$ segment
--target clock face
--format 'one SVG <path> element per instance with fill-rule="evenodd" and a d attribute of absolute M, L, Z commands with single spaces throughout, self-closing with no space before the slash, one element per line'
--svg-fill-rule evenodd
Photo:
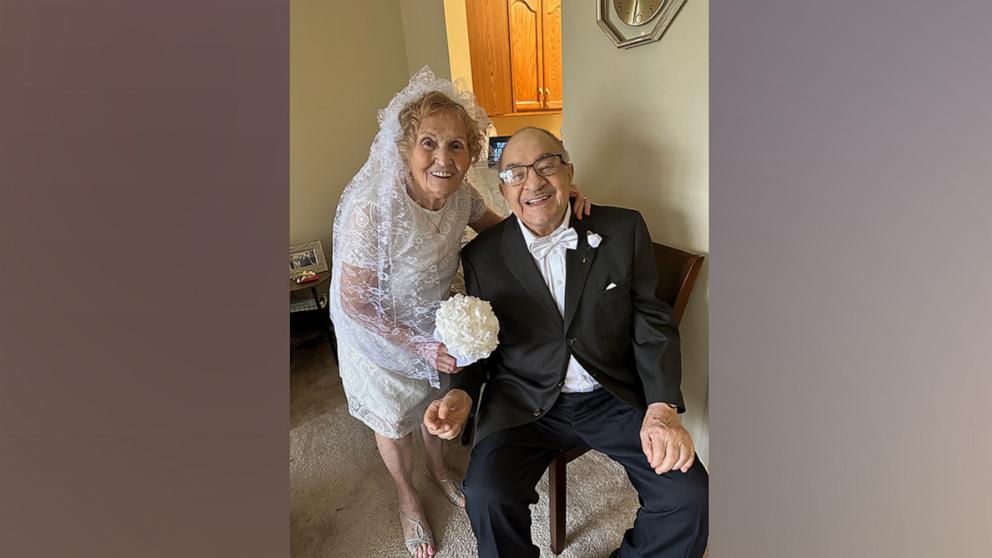
<path fill-rule="evenodd" d="M 622 22 L 628 25 L 635 26 L 639 26 L 647 24 L 652 18 L 660 12 L 663 4 L 663 0 L 614 0 L 614 6 L 619 17 Z"/>
<path fill-rule="evenodd" d="M 596 4 L 597 10 L 597 23 L 618 48 L 630 48 L 659 40 L 687 0 L 598 0 Z"/>

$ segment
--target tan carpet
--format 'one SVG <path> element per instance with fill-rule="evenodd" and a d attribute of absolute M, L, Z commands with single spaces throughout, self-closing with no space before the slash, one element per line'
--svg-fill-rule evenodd
<path fill-rule="evenodd" d="M 371 431 L 348 414 L 345 397 L 326 341 L 315 346 L 294 348 L 291 353 L 291 419 L 290 446 L 291 554 L 294 558 L 311 558 L 337 556 L 402 558 L 409 555 L 402 544 L 395 493 L 387 471 L 378 456 Z M 567 546 L 561 557 L 605 557 L 618 546 L 624 531 L 631 525 L 637 506 L 637 497 L 621 468 L 597 452 L 590 452 L 569 465 Z M 442 558 L 467 558 L 477 556 L 474 538 L 465 512 L 450 505 L 424 471 L 421 443 L 415 444 L 415 479 Z M 541 500 L 533 508 L 533 540 L 542 550 L 542 557 L 550 557 L 547 502 L 547 476 L 537 485 Z M 446 444 L 447 461 L 453 470 L 464 472 L 468 457 L 468 449 L 452 443 Z"/>

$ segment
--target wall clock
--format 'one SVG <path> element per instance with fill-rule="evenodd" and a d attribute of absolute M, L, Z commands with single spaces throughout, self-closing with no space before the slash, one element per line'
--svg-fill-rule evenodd
<path fill-rule="evenodd" d="M 659 40 L 687 0 L 597 0 L 597 23 L 618 48 L 628 48 Z"/>

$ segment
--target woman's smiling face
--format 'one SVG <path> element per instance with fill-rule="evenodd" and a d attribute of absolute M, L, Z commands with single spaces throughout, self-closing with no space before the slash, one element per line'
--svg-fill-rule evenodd
<path fill-rule="evenodd" d="M 416 134 L 416 140 L 407 154 L 407 163 L 417 190 L 416 196 L 442 202 L 460 187 L 471 162 L 466 126 L 457 113 L 447 110 L 432 114 L 422 119 Z"/>

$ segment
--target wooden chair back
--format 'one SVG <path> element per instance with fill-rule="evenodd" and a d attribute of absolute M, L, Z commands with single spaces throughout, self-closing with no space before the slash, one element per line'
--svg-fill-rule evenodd
<path fill-rule="evenodd" d="M 685 311 L 688 301 L 704 260 L 705 256 L 688 252 L 680 249 L 653 242 L 654 253 L 658 277 L 658 283 L 656 291 L 658 298 L 667 303 L 673 308 L 673 318 L 680 323 Z"/>

